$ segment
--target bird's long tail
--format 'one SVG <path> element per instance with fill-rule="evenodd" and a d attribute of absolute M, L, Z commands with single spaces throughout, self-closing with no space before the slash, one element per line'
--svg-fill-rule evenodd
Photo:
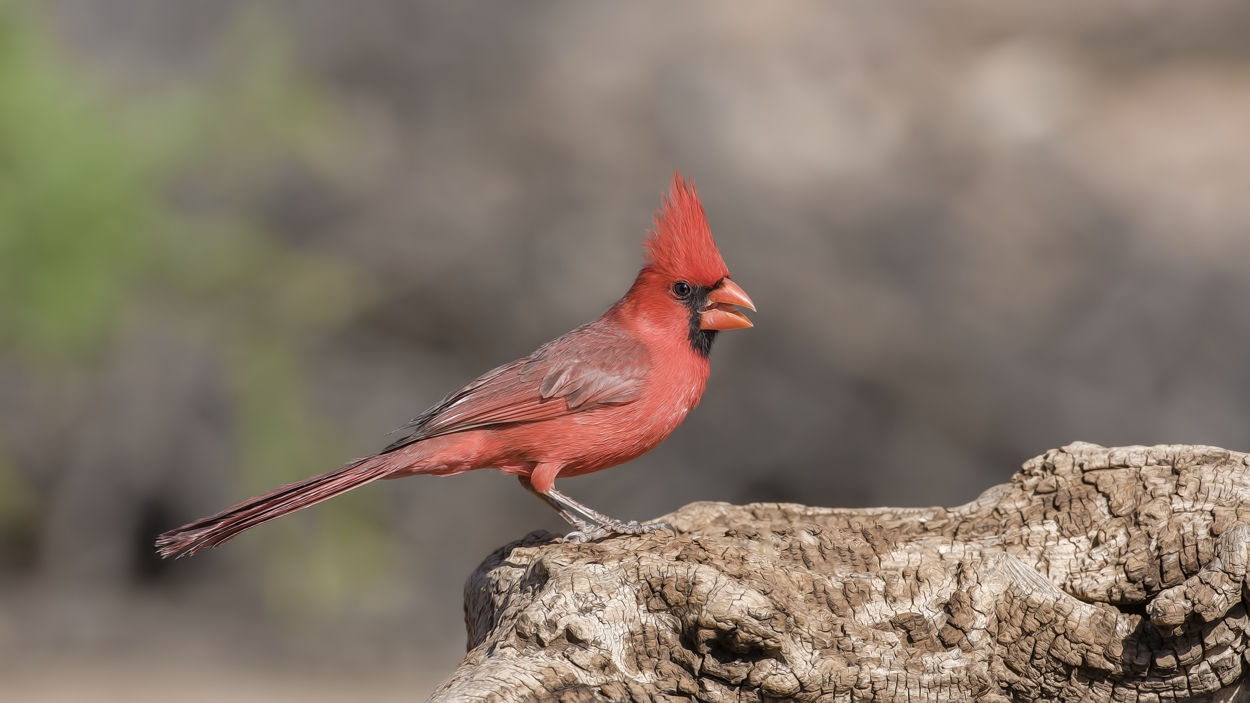
<path fill-rule="evenodd" d="M 339 469 L 287 485 L 261 496 L 250 499 L 224 511 L 162 534 L 156 539 L 157 552 L 164 558 L 188 556 L 226 542 L 246 530 L 263 523 L 323 501 L 383 477 L 391 471 L 387 455 L 378 455 L 357 460 Z"/>

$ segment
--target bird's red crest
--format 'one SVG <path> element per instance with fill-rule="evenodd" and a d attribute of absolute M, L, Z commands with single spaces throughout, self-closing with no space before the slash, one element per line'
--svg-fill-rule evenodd
<path fill-rule="evenodd" d="M 703 208 L 693 184 L 686 181 L 679 172 L 674 174 L 670 190 L 655 215 L 653 229 L 645 242 L 647 263 L 649 267 L 699 285 L 713 286 L 730 274 L 712 237 Z"/>

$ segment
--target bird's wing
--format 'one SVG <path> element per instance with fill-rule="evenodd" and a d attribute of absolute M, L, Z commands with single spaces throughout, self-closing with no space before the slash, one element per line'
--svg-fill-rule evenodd
<path fill-rule="evenodd" d="M 545 420 L 607 406 L 627 404 L 638 398 L 651 367 L 649 353 L 641 342 L 620 330 L 593 322 L 545 345 L 529 356 L 494 369 L 453 393 L 402 428 L 411 433 L 382 450 L 389 452 L 411 443 L 437 436 L 497 425 Z"/>

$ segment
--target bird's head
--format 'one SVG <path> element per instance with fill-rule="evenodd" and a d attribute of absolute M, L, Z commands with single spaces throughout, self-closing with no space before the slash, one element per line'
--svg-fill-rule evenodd
<path fill-rule="evenodd" d="M 655 215 L 653 228 L 645 242 L 646 263 L 631 292 L 668 319 L 685 321 L 690 343 L 698 353 L 707 356 L 717 331 L 753 327 L 752 322 L 737 308 L 744 307 L 754 311 L 755 307 L 746 292 L 731 280 L 728 270 L 712 237 L 703 208 L 693 185 L 676 173 L 670 189 Z"/>

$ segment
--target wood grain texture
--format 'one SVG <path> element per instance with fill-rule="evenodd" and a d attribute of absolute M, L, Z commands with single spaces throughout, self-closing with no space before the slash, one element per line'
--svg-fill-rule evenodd
<path fill-rule="evenodd" d="M 1250 701 L 1242 679 L 1250 622 L 1244 601 L 1250 553 L 1250 459 L 1245 454 L 1204 446 L 1104 447 L 1077 442 L 1031 460 L 1006 484 L 993 487 L 971 503 L 955 508 L 846 510 L 779 504 L 694 503 L 664 518 L 679 532 L 613 538 L 590 544 L 564 544 L 558 535 L 534 533 L 495 552 L 468 578 L 465 602 L 470 653 L 434 696 L 433 701 L 868 700 L 929 701 Z"/>

